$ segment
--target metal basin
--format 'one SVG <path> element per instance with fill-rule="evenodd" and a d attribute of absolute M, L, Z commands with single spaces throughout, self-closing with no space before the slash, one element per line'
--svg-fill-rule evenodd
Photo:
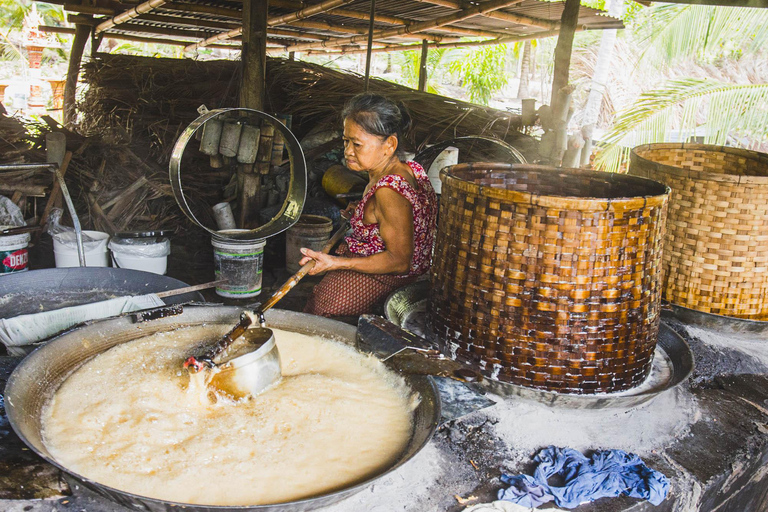
<path fill-rule="evenodd" d="M 134 324 L 128 317 L 117 318 L 95 323 L 65 334 L 38 349 L 21 362 L 9 378 L 5 392 L 5 406 L 10 423 L 17 434 L 33 451 L 89 489 L 118 503 L 133 509 L 155 511 L 175 511 L 180 507 L 192 511 L 300 511 L 311 510 L 334 503 L 364 489 L 414 456 L 431 438 L 440 418 L 439 396 L 431 377 L 403 375 L 412 390 L 420 395 L 420 403 L 414 413 L 414 424 L 411 437 L 404 451 L 391 465 L 372 477 L 335 491 L 309 498 L 280 504 L 245 506 L 210 506 L 176 503 L 140 496 L 102 485 L 78 474 L 56 462 L 43 444 L 41 433 L 41 412 L 44 405 L 69 375 L 90 358 L 116 345 L 145 336 L 186 326 L 206 324 L 234 325 L 239 319 L 241 308 L 221 306 L 186 306 L 182 315 Z M 310 315 L 280 310 L 271 310 L 266 313 L 268 326 L 306 334 L 317 335 L 355 346 L 356 329 L 352 326 L 336 321 Z"/>

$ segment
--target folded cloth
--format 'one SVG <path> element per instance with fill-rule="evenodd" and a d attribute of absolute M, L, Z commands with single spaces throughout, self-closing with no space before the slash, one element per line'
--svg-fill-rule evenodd
<path fill-rule="evenodd" d="M 89 304 L 85 304 L 37 313 L 22 315 L 6 319 L 0 319 L 0 340 L 6 347 L 11 355 L 25 355 L 26 352 L 17 348 L 43 340 L 82 322 L 115 316 L 126 313 L 164 305 L 163 299 L 154 294 L 120 297 Z"/>
<path fill-rule="evenodd" d="M 534 459 L 539 463 L 532 477 L 528 475 L 502 475 L 501 480 L 511 487 L 499 491 L 499 499 L 530 507 L 534 507 L 552 500 L 560 507 L 569 509 L 602 497 L 613 497 L 625 494 L 631 497 L 647 499 L 654 505 L 660 504 L 667 496 L 670 481 L 662 474 L 647 467 L 637 455 L 618 450 L 597 451 L 589 459 L 576 450 L 551 446 L 540 451 Z M 561 487 L 548 485 L 548 479 L 555 475 L 561 476 L 565 484 Z"/>

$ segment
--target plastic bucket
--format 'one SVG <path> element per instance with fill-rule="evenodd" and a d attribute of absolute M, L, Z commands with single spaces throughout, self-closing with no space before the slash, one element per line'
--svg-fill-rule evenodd
<path fill-rule="evenodd" d="M 69 267 L 80 267 L 75 232 L 67 232 L 53 237 L 53 243 L 55 262 L 56 268 Z M 104 232 L 86 230 L 82 232 L 93 240 L 89 242 L 84 242 L 85 261 L 87 267 L 108 267 L 107 244 L 110 235 Z"/>
<path fill-rule="evenodd" d="M 293 273 L 297 272 L 300 268 L 299 262 L 302 256 L 300 250 L 303 247 L 311 249 L 316 251 L 320 251 L 330 238 L 333 227 L 331 219 L 323 216 L 305 214 L 301 216 L 297 223 L 286 231 L 286 268 L 288 272 Z"/>
<path fill-rule="evenodd" d="M 0 275 L 18 272 L 22 272 L 28 270 L 28 252 L 27 248 L 31 238 L 29 233 L 22 233 L 22 234 L 6 236 L 0 236 Z M 15 226 L 0 226 L 0 229 L 4 229 Z"/>
<path fill-rule="evenodd" d="M 226 240 L 213 236 L 212 241 L 214 253 L 214 263 L 216 279 L 227 279 L 227 283 L 217 287 L 215 291 L 219 296 L 231 298 L 249 298 L 261 294 L 263 254 L 265 245 L 265 240 L 244 241 L 228 239 Z M 228 232 L 248 230 L 230 230 L 221 232 L 223 236 Z"/>
<path fill-rule="evenodd" d="M 112 254 L 112 261 L 114 267 L 138 270 L 164 275 L 167 269 L 167 257 L 170 252 L 170 241 L 165 238 L 113 238 L 108 246 Z"/>

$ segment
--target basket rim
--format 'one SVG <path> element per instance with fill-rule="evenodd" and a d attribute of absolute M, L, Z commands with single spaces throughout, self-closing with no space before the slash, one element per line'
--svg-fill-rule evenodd
<path fill-rule="evenodd" d="M 466 192 L 504 201 L 520 203 L 528 203 L 536 206 L 582 210 L 595 210 L 602 211 L 620 209 L 630 209 L 663 206 L 671 193 L 671 189 L 661 182 L 638 176 L 582 169 L 528 164 L 516 164 L 493 162 L 475 162 L 447 166 L 440 171 L 440 177 L 445 185 L 453 186 Z M 513 170 L 558 173 L 564 172 L 600 178 L 619 176 L 623 179 L 636 182 L 640 181 L 664 189 L 664 194 L 630 196 L 612 198 L 596 197 L 584 197 L 564 195 L 552 195 L 511 190 L 503 188 L 483 185 L 459 177 L 455 173 L 474 169 L 493 171 Z"/>
<path fill-rule="evenodd" d="M 658 149 L 700 150 L 704 151 L 736 154 L 764 164 L 768 167 L 768 154 L 742 148 L 710 144 L 688 143 L 651 143 L 633 147 L 630 154 L 630 170 L 633 163 L 640 163 L 659 172 L 681 175 L 690 179 L 697 179 L 718 182 L 738 184 L 768 184 L 768 176 L 742 175 L 695 170 L 657 162 L 640 155 L 638 151 Z"/>

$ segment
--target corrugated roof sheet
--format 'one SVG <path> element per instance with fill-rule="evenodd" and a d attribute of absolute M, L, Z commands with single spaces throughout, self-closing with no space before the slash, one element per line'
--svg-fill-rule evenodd
<path fill-rule="evenodd" d="M 109 29 L 107 33 L 157 36 L 163 33 L 171 37 L 196 37 L 200 40 L 230 31 L 239 24 L 242 7 L 240 2 L 221 0 L 170 0 L 166 4 L 124 24 Z M 551 35 L 551 29 L 545 25 L 560 21 L 564 5 L 563 1 L 524 0 L 518 4 L 498 10 L 499 13 L 515 14 L 543 22 L 543 27 L 486 16 L 478 15 L 452 23 L 444 27 L 436 27 L 419 34 L 427 38 L 456 40 L 463 35 L 472 37 L 472 31 L 482 31 L 502 37 L 506 34 L 513 36 L 530 36 L 539 33 Z M 340 7 L 338 11 L 333 10 L 313 15 L 300 20 L 316 26 L 285 24 L 271 27 L 273 40 L 286 39 L 286 46 L 296 43 L 289 32 L 333 39 L 353 36 L 368 29 L 368 20 L 362 17 L 370 12 L 370 0 L 357 0 Z M 376 0 L 376 15 L 403 20 L 400 25 L 376 21 L 374 31 L 403 27 L 405 23 L 425 22 L 460 12 L 459 5 L 472 5 L 462 0 Z M 579 15 L 579 26 L 586 29 L 622 28 L 622 21 L 606 16 L 600 11 L 582 6 Z M 307 7 L 319 4 L 322 0 L 303 3 L 298 0 L 270 0 L 269 18 L 296 12 Z M 136 7 L 136 1 L 94 0 L 94 7 L 113 7 L 119 5 L 114 14 Z M 409 38 L 398 36 L 376 39 L 380 41 L 412 42 L 420 37 L 411 34 Z M 466 34 L 459 33 L 450 27 L 469 30 Z M 77 6 L 67 4 L 67 10 L 77 10 Z M 354 16 L 344 15 L 345 11 L 355 11 Z M 95 18 L 96 24 L 110 17 Z M 365 46 L 365 41 L 356 41 L 356 45 Z"/>

